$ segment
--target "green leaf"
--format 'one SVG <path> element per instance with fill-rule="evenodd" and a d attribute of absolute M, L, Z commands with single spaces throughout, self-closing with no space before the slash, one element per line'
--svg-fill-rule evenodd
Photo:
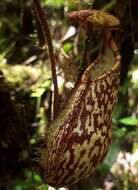
<path fill-rule="evenodd" d="M 114 129 L 113 133 L 114 137 L 118 139 L 122 139 L 126 134 L 127 132 L 127 128 L 125 127 L 121 127 L 123 128 L 118 128 Z"/>
<path fill-rule="evenodd" d="M 49 88 L 51 84 L 51 80 L 47 80 L 45 81 L 40 84 L 39 83 L 39 87 L 35 87 L 37 88 L 33 90 L 31 94 L 31 98 L 32 97 L 38 98 L 42 96 L 42 95 L 45 91 L 45 90 Z"/>
<path fill-rule="evenodd" d="M 31 97 L 37 97 L 35 98 L 40 97 L 41 97 L 45 90 L 45 88 L 38 88 L 38 90 L 37 88 L 35 92 L 32 92 Z"/>
<path fill-rule="evenodd" d="M 48 190 L 48 185 L 46 184 L 44 184 L 40 186 L 39 185 L 38 190 Z"/>
<path fill-rule="evenodd" d="M 121 124 L 134 126 L 138 126 L 138 119 L 137 118 L 129 117 L 123 117 L 125 118 L 121 118 L 119 121 Z"/>
<path fill-rule="evenodd" d="M 42 87 L 46 89 L 48 89 L 50 86 L 52 82 L 50 81 L 52 80 L 47 80 L 43 82 L 40 84 L 40 87 Z"/>
<path fill-rule="evenodd" d="M 44 0 L 44 4 L 49 6 L 56 7 L 57 7 L 57 8 L 62 6 L 64 4 L 64 0 Z"/>
<path fill-rule="evenodd" d="M 109 166 L 110 165 L 111 166 L 114 162 L 115 161 L 118 154 L 120 150 L 120 144 L 118 140 L 113 140 L 110 148 L 107 156 L 106 160 Z"/>
<path fill-rule="evenodd" d="M 134 142 L 133 145 L 132 152 L 135 153 L 138 151 L 138 142 Z"/>
<path fill-rule="evenodd" d="M 108 153 L 105 159 L 100 168 L 100 169 L 102 173 L 102 175 L 106 175 L 110 169 L 112 165 L 116 159 L 118 154 L 120 150 L 120 144 L 118 140 L 113 140 L 113 141 L 110 148 Z"/>
<path fill-rule="evenodd" d="M 63 47 L 64 51 L 67 53 L 72 49 L 73 45 L 72 43 L 65 43 Z"/>
<path fill-rule="evenodd" d="M 138 138 L 138 131 L 130 131 L 132 132 L 128 131 L 130 132 L 125 136 L 126 139 L 133 138 Z"/>
<path fill-rule="evenodd" d="M 35 180 L 33 181 L 40 182 L 42 181 L 40 176 L 38 174 L 34 174 L 33 179 Z"/>

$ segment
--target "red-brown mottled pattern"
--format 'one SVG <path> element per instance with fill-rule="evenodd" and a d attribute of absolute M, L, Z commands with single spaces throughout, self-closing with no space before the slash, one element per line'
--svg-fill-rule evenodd
<path fill-rule="evenodd" d="M 71 19 L 77 22 L 80 22 L 81 26 L 82 26 L 86 29 L 91 28 L 96 29 L 100 29 L 102 27 L 110 27 L 112 29 L 116 29 L 120 24 L 120 22 L 115 16 L 111 15 L 108 13 L 102 11 L 96 10 L 92 9 L 94 10 L 82 10 L 70 12 L 68 15 Z"/>
<path fill-rule="evenodd" d="M 79 103 L 74 107 L 72 116 L 67 115 L 64 121 L 64 123 L 59 126 L 59 130 L 57 135 L 54 140 L 47 164 L 48 168 L 45 168 L 45 178 L 48 183 L 54 186 L 64 186 L 70 183 L 74 183 L 78 181 L 85 176 L 91 173 L 102 160 L 105 156 L 108 150 L 111 140 L 111 115 L 113 108 L 114 104 L 116 101 L 119 82 L 119 67 L 114 71 L 109 71 L 107 75 L 102 78 L 97 80 L 91 81 L 85 84 L 85 88 L 83 92 Z M 76 154 L 75 151 L 76 147 L 78 149 Z M 75 132 L 74 129 L 78 129 Z M 77 167 L 80 170 L 76 170 Z M 87 151 L 85 150 L 87 146 Z"/>
<path fill-rule="evenodd" d="M 88 175 L 92 173 L 105 157 L 108 151 L 111 141 L 111 124 L 112 120 L 111 116 L 114 105 L 116 103 L 119 83 L 120 65 L 120 55 L 117 47 L 111 36 L 110 32 L 107 31 L 106 38 L 107 36 L 109 47 L 113 52 L 115 58 L 114 63 L 111 63 L 111 68 L 107 71 L 100 74 L 94 81 L 91 77 L 97 64 L 100 64 L 100 57 L 97 58 L 94 63 L 89 66 L 84 73 L 81 81 L 78 85 L 73 94 L 69 102 L 67 107 L 55 121 L 51 124 L 51 128 L 56 126 L 56 122 L 58 126 L 54 135 L 50 141 L 47 153 L 47 164 L 43 163 L 45 155 L 43 150 L 40 157 L 42 164 L 44 171 L 44 177 L 47 183 L 53 186 L 57 187 L 70 185 L 77 182 Z M 110 16 L 101 12 L 100 16 L 100 20 L 102 16 L 105 21 L 105 26 L 107 22 L 109 27 L 115 26 L 118 20 L 114 19 L 109 25 L 109 20 L 114 17 L 108 17 Z M 86 17 L 83 19 L 93 23 L 94 21 L 98 22 L 97 24 L 101 27 L 101 20 L 97 21 L 96 19 L 98 18 L 94 11 L 93 17 Z"/>

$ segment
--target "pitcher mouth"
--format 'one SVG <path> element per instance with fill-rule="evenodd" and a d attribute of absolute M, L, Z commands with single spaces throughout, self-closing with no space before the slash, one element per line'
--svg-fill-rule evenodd
<path fill-rule="evenodd" d="M 87 79 L 85 79 L 85 75 L 86 77 L 87 73 L 91 72 L 91 82 L 95 82 L 95 81 L 103 79 L 105 77 L 113 72 L 114 72 L 120 68 L 121 62 L 121 57 L 117 46 L 115 42 L 112 38 L 112 36 L 111 31 L 107 31 L 108 35 L 109 35 L 108 38 L 109 38 L 106 42 L 106 43 L 103 42 L 102 46 L 104 47 L 104 51 L 102 52 L 98 51 L 96 58 L 91 62 L 83 72 L 81 78 L 80 82 L 83 81 L 83 82 L 86 80 L 87 83 Z M 68 59 L 70 59 L 70 58 L 68 54 L 64 52 L 63 48 L 62 47 L 62 52 L 64 56 Z M 93 74 L 96 73 L 98 74 Z M 99 69 L 99 73 L 98 71 Z"/>
<path fill-rule="evenodd" d="M 114 55 L 113 51 L 111 47 L 107 47 L 107 51 L 106 49 L 105 54 L 99 55 L 88 67 L 84 72 L 82 76 L 82 81 L 86 80 L 85 79 L 85 76 L 89 74 L 85 74 L 90 72 L 91 77 L 90 80 L 92 82 L 98 81 L 99 80 L 103 80 L 101 79 L 105 78 L 112 73 L 117 71 L 120 67 L 121 63 L 121 58 L 120 54 Z M 109 58 L 106 54 L 106 51 L 109 56 L 108 52 L 110 51 L 110 55 Z M 109 64 L 106 63 L 109 62 Z"/>

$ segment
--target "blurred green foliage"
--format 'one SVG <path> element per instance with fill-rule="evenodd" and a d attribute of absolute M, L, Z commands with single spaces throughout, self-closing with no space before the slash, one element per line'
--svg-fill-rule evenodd
<path fill-rule="evenodd" d="M 48 6 L 50 6 L 57 7 L 57 8 L 61 6 L 63 6 L 64 2 L 64 0 L 43 0 L 44 4 Z"/>
<path fill-rule="evenodd" d="M 13 180 L 12 185 L 12 189 L 15 190 L 48 190 L 48 185 L 46 185 L 42 184 L 42 180 L 39 175 L 34 172 L 28 171 L 30 170 L 25 170 L 24 173 L 25 179 L 23 180 L 17 179 Z"/>

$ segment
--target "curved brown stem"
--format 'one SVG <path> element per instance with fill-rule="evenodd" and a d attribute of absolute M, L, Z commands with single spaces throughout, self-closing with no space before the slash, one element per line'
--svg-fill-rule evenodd
<path fill-rule="evenodd" d="M 46 15 L 45 15 L 43 10 L 40 4 L 40 0 L 33 0 L 33 6 L 34 12 L 36 16 L 36 18 L 40 24 L 41 28 L 41 30 L 43 33 L 44 39 L 45 41 L 45 45 L 47 42 L 49 53 L 49 55 L 51 63 L 51 69 L 53 81 L 54 89 L 53 106 L 52 117 L 52 121 L 53 119 L 57 115 L 57 111 L 58 95 L 58 87 L 56 71 L 56 66 L 54 53 L 53 48 L 51 37 L 50 31 L 48 25 Z"/>

